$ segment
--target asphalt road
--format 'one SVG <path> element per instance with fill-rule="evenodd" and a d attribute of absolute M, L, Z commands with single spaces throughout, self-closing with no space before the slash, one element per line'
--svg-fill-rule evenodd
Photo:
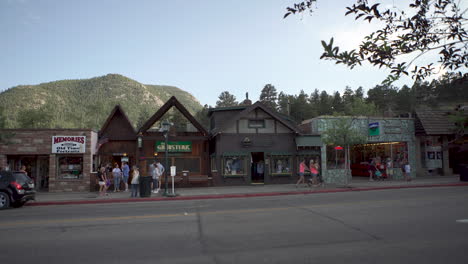
<path fill-rule="evenodd" d="M 409 189 L 266 197 L 256 198 L 105 204 L 29 207 L 0 211 L 0 255 L 1 263 L 160 263 L 379 263 L 468 263 L 468 224 L 458 220 L 468 219 L 468 187 Z"/>

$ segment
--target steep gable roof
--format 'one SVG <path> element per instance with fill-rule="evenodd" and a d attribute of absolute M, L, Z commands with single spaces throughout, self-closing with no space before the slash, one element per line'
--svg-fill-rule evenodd
<path fill-rule="evenodd" d="M 120 105 L 116 105 L 113 109 L 105 122 L 99 132 L 99 138 L 104 137 L 110 140 L 134 140 L 136 137 L 136 132 L 133 126 L 129 120 L 127 116 Z"/>
<path fill-rule="evenodd" d="M 449 112 L 445 110 L 428 109 L 426 110 L 415 110 L 416 114 L 417 120 L 415 125 L 417 134 L 438 135 L 450 135 L 455 133 L 455 124 L 449 120 Z"/>
<path fill-rule="evenodd" d="M 209 134 L 206 130 L 190 113 L 176 98 L 175 96 L 172 96 L 150 119 L 146 122 L 143 125 L 139 130 L 138 133 L 143 133 L 150 129 L 152 125 L 160 119 L 166 112 L 170 110 L 171 107 L 175 107 L 181 112 L 183 116 L 189 120 L 198 130 L 199 132 L 203 134 L 203 136 L 207 136 Z"/>
<path fill-rule="evenodd" d="M 255 110 L 256 109 L 260 109 L 262 110 L 288 128 L 294 132 L 298 134 L 300 133 L 297 127 L 293 125 L 290 121 L 283 118 L 278 114 L 274 112 L 267 107 L 263 104 L 261 102 L 257 101 L 256 103 L 247 107 L 242 111 L 232 118 L 232 120 L 239 120 L 239 119 L 247 117 L 249 113 Z M 215 131 L 212 132 L 213 136 L 214 136 L 227 128 L 230 124 L 226 123 L 220 127 L 220 128 Z"/>

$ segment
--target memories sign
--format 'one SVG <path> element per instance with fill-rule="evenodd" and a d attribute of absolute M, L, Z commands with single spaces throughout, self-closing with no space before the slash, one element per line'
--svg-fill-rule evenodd
<path fill-rule="evenodd" d="M 85 153 L 86 136 L 53 136 L 52 139 L 52 153 Z"/>

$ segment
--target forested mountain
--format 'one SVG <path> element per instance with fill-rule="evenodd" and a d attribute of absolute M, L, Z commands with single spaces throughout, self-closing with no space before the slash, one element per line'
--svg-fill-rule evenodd
<path fill-rule="evenodd" d="M 173 86 L 145 85 L 121 75 L 115 74 L 109 74 L 104 76 L 89 79 L 56 81 L 37 85 L 22 85 L 10 88 L 0 94 L 0 107 L 2 107 L 5 120 L 4 127 L 9 128 L 87 128 L 100 129 L 113 108 L 116 104 L 120 104 L 135 127 L 145 121 L 159 109 L 171 96 L 175 96 L 194 116 L 202 107 L 196 98 L 187 92 Z"/>

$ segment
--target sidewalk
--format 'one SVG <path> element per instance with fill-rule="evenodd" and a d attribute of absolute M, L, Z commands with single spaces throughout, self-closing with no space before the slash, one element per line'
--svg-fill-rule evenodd
<path fill-rule="evenodd" d="M 402 181 L 369 181 L 364 179 L 353 179 L 348 186 L 339 186 L 332 184 L 326 184 L 325 186 L 309 188 L 304 185 L 298 188 L 293 184 L 280 184 L 260 185 L 238 186 L 210 187 L 186 188 L 180 188 L 176 189 L 177 197 L 170 198 L 162 196 L 161 192 L 158 194 L 151 194 L 151 197 L 141 198 L 130 198 L 130 192 L 109 192 L 109 196 L 99 196 L 97 192 L 63 193 L 58 193 L 38 192 L 36 195 L 36 201 L 32 201 L 26 204 L 31 206 L 48 205 L 82 204 L 101 203 L 138 202 L 148 201 L 212 199 L 250 197 L 288 195 L 311 194 L 334 192 L 363 191 L 391 189 L 410 188 L 461 186 L 468 186 L 468 182 L 461 182 L 458 176 L 447 176 L 443 177 L 419 178 L 410 182 Z"/>

